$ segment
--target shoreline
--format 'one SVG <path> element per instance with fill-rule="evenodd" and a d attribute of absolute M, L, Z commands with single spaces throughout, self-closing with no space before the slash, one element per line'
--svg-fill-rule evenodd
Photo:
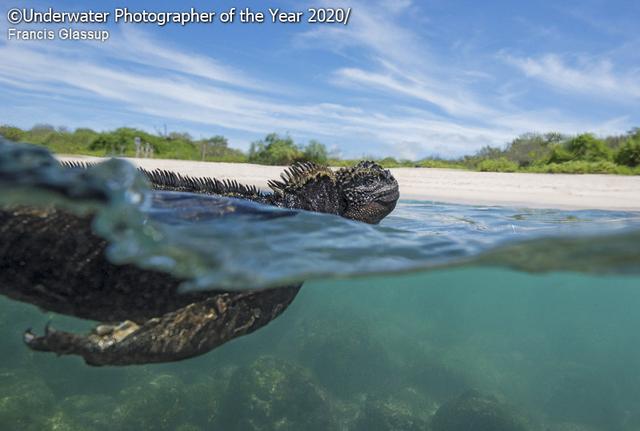
<path fill-rule="evenodd" d="M 480 172 L 450 169 L 430 168 L 390 168 L 400 187 L 400 198 L 406 200 L 422 200 L 471 205 L 582 210 L 591 209 L 629 211 L 640 211 L 640 176 L 626 176 L 603 174 L 564 174 Z M 211 176 L 221 179 L 231 178 L 248 185 L 253 185 L 268 191 L 267 180 L 278 178 L 285 167 L 258 165 L 243 163 L 204 162 L 183 160 L 126 158 L 130 163 L 149 170 L 164 169 L 196 177 Z M 92 156 L 56 155 L 57 159 L 71 161 L 99 162 L 106 159 Z"/>

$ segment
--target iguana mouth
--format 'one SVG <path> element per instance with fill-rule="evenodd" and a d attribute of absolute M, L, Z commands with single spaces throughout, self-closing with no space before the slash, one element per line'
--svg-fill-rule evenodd
<path fill-rule="evenodd" d="M 390 203 L 395 203 L 399 198 L 399 191 L 396 189 L 387 192 L 376 197 L 376 201 L 387 204 Z"/>

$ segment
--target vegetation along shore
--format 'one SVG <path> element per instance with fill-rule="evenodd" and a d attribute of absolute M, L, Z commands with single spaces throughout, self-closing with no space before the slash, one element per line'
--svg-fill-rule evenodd
<path fill-rule="evenodd" d="M 231 147 L 223 135 L 204 139 L 194 139 L 189 134 L 176 132 L 154 134 L 131 128 L 121 128 L 111 131 L 99 132 L 86 128 L 70 129 L 40 124 L 26 130 L 11 126 L 0 126 L 0 135 L 8 139 L 45 146 L 55 153 L 99 156 L 150 157 L 154 158 L 261 164 L 268 165 L 287 165 L 295 161 L 309 161 L 336 166 L 345 166 L 353 164 L 358 160 L 343 159 L 329 152 L 324 144 L 314 140 L 302 145 L 297 143 L 289 136 L 283 136 L 273 133 L 252 143 L 247 153 Z M 399 160 L 393 157 L 377 158 L 378 163 L 387 168 L 402 167 L 420 167 L 447 168 L 497 172 L 561 173 L 597 173 L 631 175 L 640 175 L 640 128 L 634 128 L 625 134 L 602 137 L 589 133 L 572 136 L 555 133 L 528 133 L 515 138 L 503 148 L 486 146 L 474 154 L 452 159 L 430 157 L 419 160 Z"/>

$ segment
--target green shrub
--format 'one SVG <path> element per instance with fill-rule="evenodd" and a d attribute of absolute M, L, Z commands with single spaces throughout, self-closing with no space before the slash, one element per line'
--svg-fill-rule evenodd
<path fill-rule="evenodd" d="M 112 149 L 115 149 L 116 141 L 114 137 L 109 135 L 99 135 L 93 140 L 89 146 L 89 150 L 101 150 L 108 151 Z"/>
<path fill-rule="evenodd" d="M 282 137 L 275 133 L 267 135 L 263 140 L 252 142 L 249 152 L 249 161 L 254 163 L 272 165 L 288 165 L 295 161 L 303 159 L 303 155 L 298 146 L 296 146 L 292 138 L 288 136 Z"/>
<path fill-rule="evenodd" d="M 328 159 L 327 163 L 329 166 L 338 167 L 344 167 L 353 166 L 356 162 L 352 160 L 333 158 L 333 157 Z"/>
<path fill-rule="evenodd" d="M 313 162 L 320 164 L 326 164 L 328 160 L 328 153 L 325 145 L 315 140 L 311 140 L 304 148 L 303 156 L 305 160 Z"/>
<path fill-rule="evenodd" d="M 574 158 L 574 155 L 566 149 L 561 144 L 557 144 L 552 147 L 546 163 L 551 164 L 557 164 L 564 163 L 570 161 Z"/>
<path fill-rule="evenodd" d="M 229 148 L 228 141 L 225 137 L 219 135 L 211 138 L 197 141 L 192 144 L 200 151 L 201 160 L 212 161 L 237 162 L 246 162 L 246 156 L 241 150 Z M 183 136 L 179 136 L 176 134 L 172 134 L 174 140 L 185 142 L 191 142 Z"/>
<path fill-rule="evenodd" d="M 12 141 L 19 141 L 23 139 L 24 133 L 20 128 L 4 125 L 0 127 L 0 136 Z"/>
<path fill-rule="evenodd" d="M 419 167 L 429 168 L 452 169 L 467 169 L 461 162 L 457 161 L 446 160 L 438 159 L 423 159 L 415 164 L 414 166 Z"/>
<path fill-rule="evenodd" d="M 288 165 L 297 161 L 309 161 L 321 164 L 325 164 L 329 161 L 328 156 L 328 152 L 324 144 L 312 139 L 306 146 L 302 147 L 295 144 L 292 138 L 288 136 L 282 137 L 275 133 L 266 136 L 263 140 L 256 141 L 251 144 L 247 160 L 253 163 L 272 165 Z"/>
<path fill-rule="evenodd" d="M 627 166 L 631 167 L 640 166 L 640 137 L 633 137 L 635 138 L 630 138 L 621 146 L 616 155 L 615 158 L 616 163 Z"/>
<path fill-rule="evenodd" d="M 603 160 L 595 162 L 591 162 L 580 160 L 576 160 L 562 163 L 537 164 L 525 170 L 528 172 L 545 173 L 557 173 L 580 174 L 598 173 L 603 174 L 621 174 L 626 175 L 633 174 L 633 171 L 627 167 L 617 165 L 611 161 Z"/>
<path fill-rule="evenodd" d="M 519 167 L 517 163 L 509 160 L 505 157 L 501 157 L 501 158 L 493 160 L 488 159 L 482 161 L 477 165 L 477 169 L 481 171 L 502 172 L 516 172 Z"/>
<path fill-rule="evenodd" d="M 392 157 L 388 157 L 381 159 L 377 160 L 377 163 L 386 168 L 393 168 L 402 166 L 402 164 Z"/>
<path fill-rule="evenodd" d="M 534 133 L 528 133 L 519 136 L 508 144 L 503 153 L 504 157 L 511 161 L 516 162 L 521 167 L 529 166 L 537 162 L 548 159 L 551 151 L 554 145 L 566 140 L 565 136 L 558 133 L 548 133 L 544 134 Z"/>
<path fill-rule="evenodd" d="M 248 162 L 273 165 L 286 165 L 296 161 L 307 160 L 336 167 L 353 166 L 358 160 L 339 159 L 335 154 L 329 155 L 326 146 L 312 139 L 306 146 L 296 145 L 291 137 L 273 133 L 253 143 L 248 153 L 229 147 L 227 139 L 222 136 L 195 140 L 187 133 L 173 132 L 159 135 L 132 128 L 120 128 L 114 131 L 98 132 L 85 128 L 80 128 L 72 131 L 65 127 L 56 127 L 46 124 L 39 124 L 27 130 L 7 125 L 0 126 L 0 135 L 7 139 L 41 145 L 56 153 L 103 156 L 107 155 L 136 156 L 135 138 L 139 137 L 143 145 L 149 144 L 153 149 L 153 157 L 176 159 L 233 162 Z M 623 135 L 610 136 L 601 140 L 590 134 L 583 134 L 570 139 L 557 133 L 522 135 L 512 141 L 504 148 L 485 146 L 475 154 L 452 160 L 428 158 L 417 161 L 401 160 L 391 157 L 379 159 L 378 163 L 387 168 L 410 167 L 465 169 L 500 172 L 601 173 L 632 175 L 640 175 L 640 129 L 636 128 Z"/>
<path fill-rule="evenodd" d="M 602 140 L 598 139 L 593 135 L 588 133 L 579 135 L 569 140 L 566 144 L 566 149 L 574 156 L 574 160 L 581 160 L 594 162 L 601 160 L 611 160 L 612 156 L 612 152 Z"/>

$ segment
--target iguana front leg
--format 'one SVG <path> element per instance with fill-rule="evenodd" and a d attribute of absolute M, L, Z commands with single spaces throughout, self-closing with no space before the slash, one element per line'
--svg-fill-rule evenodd
<path fill-rule="evenodd" d="M 297 285 L 260 291 L 224 293 L 214 295 L 210 298 L 190 304 L 180 309 L 146 321 L 140 324 L 128 321 L 115 325 L 102 324 L 93 329 L 89 334 L 83 335 L 55 330 L 47 325 L 44 335 L 38 336 L 29 330 L 24 333 L 24 342 L 33 350 L 53 352 L 59 355 L 81 355 L 87 364 L 96 366 L 109 365 L 126 365 L 176 361 L 203 354 L 236 337 L 247 334 L 263 326 L 283 312 L 295 297 L 301 285 Z"/>

